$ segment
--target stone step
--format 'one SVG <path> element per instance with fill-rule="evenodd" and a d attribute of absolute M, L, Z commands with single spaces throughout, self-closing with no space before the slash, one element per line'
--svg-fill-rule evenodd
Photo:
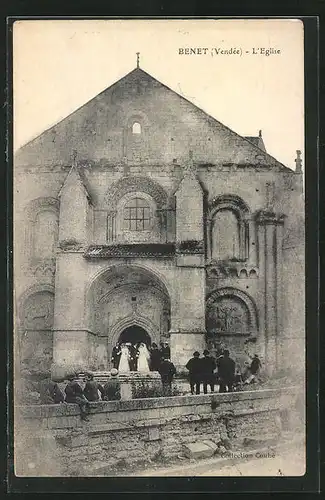
<path fill-rule="evenodd" d="M 215 451 L 214 447 L 206 442 L 200 441 L 195 442 L 186 444 L 183 445 L 183 452 L 186 457 L 195 459 L 208 458 L 212 457 Z M 213 444 L 215 443 L 210 442 Z"/>

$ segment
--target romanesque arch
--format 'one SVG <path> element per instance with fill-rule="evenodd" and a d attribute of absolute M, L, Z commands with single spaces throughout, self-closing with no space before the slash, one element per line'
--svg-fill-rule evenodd
<path fill-rule="evenodd" d="M 26 211 L 27 222 L 25 229 L 25 247 L 29 253 L 28 257 L 35 262 L 46 259 L 49 260 L 55 258 L 55 249 L 58 241 L 59 221 L 59 202 L 56 198 L 48 197 L 41 197 L 31 201 L 27 206 Z"/>
<path fill-rule="evenodd" d="M 170 313 L 170 296 L 166 284 L 154 271 L 142 266 L 121 264 L 110 267 L 98 273 L 92 281 L 87 291 L 86 300 L 86 305 L 88 328 L 94 335 L 94 342 L 101 342 L 102 358 L 110 361 L 112 349 L 123 331 L 131 327 L 142 327 L 149 336 L 151 342 L 157 342 L 168 336 Z"/>
<path fill-rule="evenodd" d="M 37 369 L 44 368 L 49 369 L 52 360 L 53 348 L 53 330 L 54 308 L 54 287 L 47 284 L 36 285 L 28 289 L 21 297 L 18 303 L 17 331 L 20 361 Z"/>
<path fill-rule="evenodd" d="M 115 210 L 119 199 L 128 193 L 137 192 L 143 192 L 150 196 L 155 200 L 158 210 L 166 207 L 168 200 L 167 194 L 163 187 L 152 179 L 144 176 L 125 176 L 109 187 L 105 199 L 107 208 L 111 210 Z"/>
<path fill-rule="evenodd" d="M 225 287 L 211 292 L 207 298 L 206 305 L 206 315 L 207 331 L 212 335 L 222 336 L 226 335 L 247 335 L 256 336 L 258 332 L 258 318 L 256 305 L 251 297 L 247 293 L 232 287 Z"/>
<path fill-rule="evenodd" d="M 208 203 L 207 232 L 207 238 L 208 258 L 217 261 L 235 260 L 239 261 L 248 259 L 249 235 L 249 231 L 248 220 L 250 216 L 250 209 L 246 202 L 239 197 L 235 195 L 226 194 L 215 197 Z"/>

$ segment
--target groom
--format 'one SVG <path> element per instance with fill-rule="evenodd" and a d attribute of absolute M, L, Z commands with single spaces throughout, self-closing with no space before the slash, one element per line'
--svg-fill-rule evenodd
<path fill-rule="evenodd" d="M 131 371 L 137 371 L 137 350 L 135 346 L 133 344 L 129 343 L 127 345 L 129 350 L 130 356 L 129 362 L 130 370 Z"/>

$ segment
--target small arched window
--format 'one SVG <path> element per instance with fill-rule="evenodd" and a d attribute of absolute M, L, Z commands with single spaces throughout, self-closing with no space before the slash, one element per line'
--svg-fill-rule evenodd
<path fill-rule="evenodd" d="M 134 122 L 132 126 L 132 134 L 141 134 L 141 126 L 139 122 Z"/>
<path fill-rule="evenodd" d="M 148 202 L 142 198 L 132 198 L 125 206 L 124 209 L 123 220 L 123 224 L 124 230 L 133 231 L 139 231 L 150 230 L 150 222 L 151 218 L 150 211 L 150 207 Z"/>

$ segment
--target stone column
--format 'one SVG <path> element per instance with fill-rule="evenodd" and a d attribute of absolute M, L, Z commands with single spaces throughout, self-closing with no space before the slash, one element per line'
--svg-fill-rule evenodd
<path fill-rule="evenodd" d="M 208 262 L 212 260 L 211 236 L 212 226 L 212 219 L 208 217 L 206 220 L 206 258 Z"/>
<path fill-rule="evenodd" d="M 186 171 L 176 193 L 176 241 L 177 255 L 176 260 L 178 269 L 175 278 L 175 284 L 177 296 L 177 301 L 172 306 L 170 340 L 172 360 L 179 369 L 184 366 L 195 350 L 202 352 L 205 346 L 205 266 L 203 220 L 203 193 L 194 171 L 190 169 Z"/>
<path fill-rule="evenodd" d="M 160 241 L 164 243 L 167 242 L 168 237 L 167 228 L 167 208 L 162 208 L 164 209 L 157 210 L 157 215 L 159 219 L 160 229 Z"/>
<path fill-rule="evenodd" d="M 257 220 L 257 258 L 259 269 L 259 278 L 258 285 L 259 295 L 258 305 L 259 319 L 259 329 L 258 344 L 260 353 L 266 360 L 266 354 L 265 350 L 266 344 L 266 329 L 265 306 L 265 225 L 260 224 L 259 217 Z"/>
<path fill-rule="evenodd" d="M 259 241 L 258 255 L 259 257 L 259 277 L 261 286 L 260 289 L 261 298 L 260 303 L 265 304 L 261 311 L 260 325 L 261 337 L 264 333 L 265 357 L 265 368 L 270 376 L 278 367 L 278 355 L 280 344 L 281 312 L 281 303 L 282 275 L 281 267 L 282 257 L 282 243 L 279 239 L 281 236 L 281 228 L 279 231 L 278 226 L 283 224 L 283 216 L 278 217 L 274 212 L 265 210 L 259 213 L 257 221 L 259 225 L 258 229 Z"/>
<path fill-rule="evenodd" d="M 53 361 L 55 365 L 64 366 L 70 366 L 74 365 L 82 367 L 86 367 L 88 360 L 88 331 L 86 327 L 85 308 L 85 291 L 87 271 L 87 264 L 84 260 L 82 253 L 73 251 L 66 251 L 59 254 L 57 258 L 57 265 L 55 283 L 55 299 L 54 320 L 53 343 Z"/>
<path fill-rule="evenodd" d="M 248 259 L 249 265 L 256 266 L 257 264 L 257 237 L 256 232 L 255 223 L 253 219 L 249 219 L 247 220 L 248 228 Z"/>
<path fill-rule="evenodd" d="M 276 228 L 276 293 L 277 315 L 277 322 L 276 326 L 277 332 L 277 336 L 278 340 L 276 346 L 276 351 L 277 367 L 283 366 L 283 342 L 284 326 L 283 322 L 284 306 L 283 274 L 284 271 L 283 266 L 283 246 L 284 224 L 284 216 L 278 220 Z"/>
<path fill-rule="evenodd" d="M 89 195 L 75 167 L 72 168 L 60 192 L 59 247 L 56 264 L 53 346 L 53 354 L 54 370 L 58 367 L 86 367 L 88 362 L 88 333 L 85 323 L 85 288 L 87 281 L 87 264 L 83 256 L 84 249 L 91 238 L 91 205 Z"/>

